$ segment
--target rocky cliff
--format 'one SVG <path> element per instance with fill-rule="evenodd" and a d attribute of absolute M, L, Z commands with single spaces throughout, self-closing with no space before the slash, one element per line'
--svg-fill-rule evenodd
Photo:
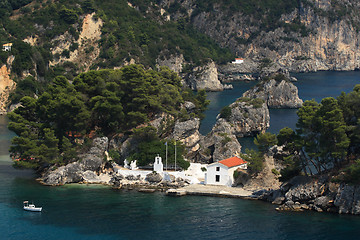
<path fill-rule="evenodd" d="M 58 57 L 54 59 L 50 62 L 50 66 L 55 66 L 56 64 L 63 63 L 67 61 L 71 62 L 77 65 L 78 69 L 83 69 L 83 71 L 88 71 L 90 67 L 95 61 L 98 57 L 100 53 L 99 45 L 99 41 L 102 33 L 101 30 L 103 23 L 102 19 L 94 17 L 95 13 L 85 15 L 82 24 L 81 33 L 80 31 L 79 36 L 76 40 L 68 31 L 52 40 L 53 47 L 51 51 L 53 55 Z M 70 51 L 69 50 L 74 44 L 78 46 L 76 48 L 74 51 Z M 62 54 L 65 50 L 70 52 L 68 56 Z"/>
<path fill-rule="evenodd" d="M 272 78 L 269 79 L 261 82 L 243 94 L 243 97 L 254 98 L 259 98 L 265 101 L 269 108 L 300 108 L 304 102 L 298 97 L 298 90 L 296 86 L 288 80 L 285 79 L 279 80 Z"/>
<path fill-rule="evenodd" d="M 5 114 L 7 113 L 7 109 L 8 99 L 11 92 L 15 89 L 16 85 L 16 84 L 10 77 L 10 70 L 9 66 L 11 65 L 11 56 L 8 60 L 8 64 L 1 66 L 0 71 L 0 114 Z"/>
<path fill-rule="evenodd" d="M 236 9 L 231 7 L 220 1 L 213 4 L 200 4 L 194 0 L 179 1 L 184 11 L 178 11 L 172 14 L 172 18 L 190 17 L 192 25 L 214 39 L 223 47 L 229 47 L 237 56 L 253 60 L 259 64 L 259 60 L 266 58 L 279 65 L 293 71 L 344 70 L 351 70 L 358 69 L 360 65 L 360 59 L 359 54 L 360 46 L 359 18 L 357 14 L 360 8 L 359 2 L 355 0 L 340 1 L 322 0 L 298 1 L 297 6 L 293 5 L 282 12 L 276 12 L 269 24 L 268 15 L 275 9 L 270 9 L 261 16 L 256 16 L 256 12 L 251 12 L 251 7 L 246 8 L 242 5 Z M 253 64 L 232 65 L 234 71 L 238 68 L 245 72 L 255 69 Z M 173 0 L 162 1 L 162 6 L 171 6 Z M 277 18 L 278 13 L 282 15 Z"/>
<path fill-rule="evenodd" d="M 238 137 L 253 136 L 259 133 L 263 132 L 269 127 L 270 121 L 269 111 L 267 106 L 265 102 L 260 99 L 251 99 L 239 98 L 237 101 L 229 105 L 231 110 L 231 114 L 225 118 L 219 117 L 215 125 L 212 130 L 216 132 L 224 132 L 228 133 L 233 134 Z"/>
<path fill-rule="evenodd" d="M 214 62 L 213 61 L 209 61 L 208 63 L 203 66 L 196 67 L 189 73 L 185 75 L 186 84 L 192 89 L 195 90 L 203 90 L 201 89 L 208 91 L 220 91 L 224 90 L 224 87 L 219 80 L 217 68 Z"/>
<path fill-rule="evenodd" d="M 269 201 L 275 204 L 279 204 L 278 210 L 286 210 L 297 211 L 312 210 L 320 212 L 333 212 L 341 214 L 353 214 L 360 215 L 360 186 L 344 184 L 334 183 L 331 182 L 328 176 L 320 176 L 312 178 L 310 177 L 300 176 L 294 178 L 288 182 L 283 184 L 278 190 L 273 190 L 263 193 L 259 198 L 263 200 Z"/>

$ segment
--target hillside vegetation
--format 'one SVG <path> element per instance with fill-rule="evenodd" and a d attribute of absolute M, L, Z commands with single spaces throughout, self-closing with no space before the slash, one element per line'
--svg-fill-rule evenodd
<path fill-rule="evenodd" d="M 140 4 L 151 4 L 147 6 L 158 10 L 151 16 L 141 7 L 132 7 L 127 1 L 119 0 L 109 0 L 105 1 L 97 0 L 19 1 L 18 0 L 1 2 L 0 7 L 1 14 L 0 43 L 15 42 L 12 53 L 0 52 L 0 64 L 5 63 L 7 57 L 11 54 L 15 55 L 15 61 L 13 65 L 13 72 L 20 76 L 24 71 L 28 71 L 34 76 L 44 77 L 48 80 L 59 74 L 68 74 L 67 77 L 72 78 L 76 72 L 82 71 L 79 66 L 66 62 L 48 69 L 49 62 L 60 57 L 69 58 L 70 53 L 76 50 L 80 46 L 77 42 L 81 28 L 83 19 L 86 14 L 95 12 L 94 20 L 101 19 L 104 23 L 101 29 L 101 38 L 96 47 L 100 47 L 100 55 L 94 62 L 90 69 L 119 67 L 133 59 L 144 66 L 155 67 L 157 58 L 167 58 L 171 55 L 183 55 L 187 63 L 197 65 L 210 58 L 220 63 L 230 61 L 233 57 L 229 50 L 221 48 L 207 36 L 193 29 L 190 24 L 181 20 L 176 21 L 168 20 L 159 14 L 160 8 L 145 1 Z M 68 33 L 67 38 L 73 41 L 69 49 L 64 49 L 60 55 L 53 55 L 51 50 L 59 44 L 59 40 L 54 40 L 63 33 Z M 36 45 L 32 46 L 21 41 L 29 37 L 36 37 Z M 89 46 L 84 50 L 88 53 L 94 52 L 94 46 Z"/>
<path fill-rule="evenodd" d="M 277 137 L 278 141 L 278 145 L 284 145 L 284 149 L 291 154 L 283 159 L 283 163 L 287 167 L 281 170 L 282 179 L 286 180 L 301 173 L 309 175 L 327 173 L 333 171 L 335 175 L 344 172 L 335 178 L 341 181 L 359 183 L 359 166 L 360 150 L 359 146 L 360 134 L 359 121 L 360 113 L 358 107 L 360 103 L 360 85 L 356 85 L 353 91 L 347 94 L 343 93 L 337 98 L 328 97 L 318 103 L 313 100 L 304 102 L 303 106 L 297 112 L 299 119 L 297 123 L 297 128 L 295 131 L 289 128 L 282 129 Z"/>
<path fill-rule="evenodd" d="M 152 120 L 157 113 L 167 113 L 175 119 L 184 118 L 187 113 L 180 110 L 184 100 L 190 100 L 195 103 L 196 108 L 193 114 L 202 112 L 207 103 L 202 94 L 195 95 L 190 91 L 182 90 L 179 76 L 167 68 L 162 68 L 158 71 L 146 70 L 140 65 L 130 65 L 118 70 L 107 70 L 91 71 L 78 75 L 71 84 L 64 76 L 59 76 L 54 79 L 46 91 L 37 98 L 26 96 L 21 99 L 22 106 L 8 114 L 10 120 L 9 129 L 15 132 L 17 136 L 13 138 L 10 150 L 11 155 L 15 160 L 15 165 L 33 168 L 39 168 L 55 164 L 63 164 L 76 160 L 78 151 L 86 149 L 90 135 L 106 136 L 111 140 L 116 134 L 123 133 L 130 134 L 134 133 L 138 138 L 140 142 L 150 140 L 153 145 L 158 145 L 160 140 L 157 136 L 156 129 L 148 128 L 141 130 L 140 126 Z M 180 147 L 179 156 L 179 162 L 184 149 Z M 81 143 L 77 139 L 83 139 L 86 143 Z M 146 165 L 146 161 L 140 163 Z"/>

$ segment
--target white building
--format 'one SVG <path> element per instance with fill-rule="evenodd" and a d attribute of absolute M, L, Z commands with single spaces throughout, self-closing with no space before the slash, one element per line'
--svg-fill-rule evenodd
<path fill-rule="evenodd" d="M 155 161 L 153 167 L 153 171 L 157 172 L 158 173 L 162 173 L 163 171 L 163 167 L 162 158 L 158 155 L 159 156 L 155 157 Z"/>
<path fill-rule="evenodd" d="M 230 158 L 217 162 L 208 165 L 207 169 L 207 173 L 205 173 L 205 184 L 216 185 L 223 185 L 230 186 L 234 183 L 234 179 L 233 177 L 234 173 L 238 168 L 243 169 L 247 169 L 247 162 L 240 158 L 235 156 L 235 157 Z"/>
<path fill-rule="evenodd" d="M 242 58 L 235 58 L 235 61 L 231 62 L 234 64 L 240 64 L 244 62 L 244 59 Z"/>
<path fill-rule="evenodd" d="M 11 51 L 11 48 L 13 44 L 11 43 L 6 43 L 8 44 L 3 44 L 3 46 L 2 50 L 5 51 Z"/>

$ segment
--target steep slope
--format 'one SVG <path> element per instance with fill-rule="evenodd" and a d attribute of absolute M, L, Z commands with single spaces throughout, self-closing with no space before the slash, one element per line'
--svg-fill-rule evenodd
<path fill-rule="evenodd" d="M 213 38 L 223 47 L 228 47 L 239 57 L 249 58 L 256 61 L 267 58 L 292 71 L 342 70 L 353 70 L 359 68 L 360 63 L 359 48 L 359 17 L 357 13 L 360 7 L 359 2 L 354 0 L 341 1 L 325 0 L 275 1 L 270 0 L 262 1 L 206 1 L 192 0 L 170 1 L 162 1 L 162 5 L 172 12 L 172 18 L 187 17 L 193 26 Z"/>

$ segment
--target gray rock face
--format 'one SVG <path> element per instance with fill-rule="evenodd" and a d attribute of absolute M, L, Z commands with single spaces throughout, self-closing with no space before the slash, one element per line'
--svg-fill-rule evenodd
<path fill-rule="evenodd" d="M 179 56 L 172 55 L 167 58 L 162 58 L 164 59 L 158 58 L 156 61 L 159 66 L 166 66 L 173 71 L 178 73 L 182 72 L 183 67 L 184 63 L 184 58 L 182 54 L 178 55 Z"/>
<path fill-rule="evenodd" d="M 103 163 L 103 157 L 99 157 L 99 155 L 87 154 L 82 156 L 82 162 L 81 160 L 82 169 L 86 171 L 87 170 L 96 171 L 100 168 Z"/>
<path fill-rule="evenodd" d="M 105 137 L 101 138 L 96 138 L 93 140 L 93 144 L 88 153 L 81 156 L 80 155 L 81 161 L 68 164 L 57 169 L 46 173 L 41 179 L 44 184 L 49 185 L 62 185 L 68 183 L 75 183 L 83 181 L 85 173 L 85 178 L 91 178 L 89 171 L 93 172 L 98 170 L 102 167 L 103 163 L 103 156 L 109 140 Z"/>
<path fill-rule="evenodd" d="M 185 101 L 183 105 L 188 112 L 189 112 L 193 111 L 196 107 L 194 103 L 187 101 Z"/>
<path fill-rule="evenodd" d="M 145 179 L 147 181 L 151 183 L 158 183 L 162 181 L 162 178 L 160 174 L 158 173 L 151 173 L 147 175 Z"/>
<path fill-rule="evenodd" d="M 315 179 L 308 177 L 295 177 L 287 183 L 282 185 L 280 189 L 273 191 L 267 192 L 258 198 L 260 199 L 272 202 L 276 204 L 280 204 L 285 203 L 279 207 L 279 210 L 290 210 L 294 211 L 299 210 L 312 210 L 320 212 L 326 211 L 327 212 L 333 212 L 341 214 L 349 214 L 360 215 L 360 185 L 337 184 L 331 183 L 326 176 L 323 178 Z M 284 199 L 281 201 L 274 201 L 275 198 Z"/>
<path fill-rule="evenodd" d="M 203 90 L 201 89 L 208 91 L 221 91 L 224 89 L 218 77 L 218 73 L 217 68 L 214 62 L 210 61 L 209 63 L 204 66 L 202 66 L 194 68 L 192 72 L 186 76 L 186 81 L 190 88 L 194 90 Z"/>
<path fill-rule="evenodd" d="M 222 119 L 221 118 L 221 123 L 216 128 L 214 127 L 212 131 L 204 137 L 202 137 L 198 145 L 202 147 L 195 153 L 197 153 L 193 159 L 197 162 L 207 163 L 221 160 L 232 157 L 241 153 L 241 146 L 236 137 L 232 132 L 231 127 L 229 123 Z"/>
<path fill-rule="evenodd" d="M 217 132 L 223 132 L 237 136 L 237 137 L 252 136 L 265 131 L 269 127 L 270 121 L 269 111 L 266 104 L 260 102 L 256 104 L 250 101 L 246 102 L 239 100 L 228 106 L 231 108 L 231 114 L 229 118 L 225 119 L 219 118 L 216 123 L 212 130 L 212 131 Z"/>
<path fill-rule="evenodd" d="M 194 147 L 200 140 L 200 134 L 198 130 L 199 130 L 200 124 L 200 120 L 199 118 L 195 118 L 182 122 L 176 121 L 172 136 L 173 139 L 180 140 L 187 148 Z"/>
<path fill-rule="evenodd" d="M 343 213 L 360 214 L 360 186 L 341 185 L 338 190 L 336 197 L 334 201 L 334 205 L 339 208 L 339 213 Z"/>
<path fill-rule="evenodd" d="M 268 58 L 282 66 L 286 67 L 293 71 L 345 70 L 353 70 L 359 68 L 360 64 L 359 56 L 360 44 L 360 34 L 351 22 L 359 22 L 358 14 L 360 7 L 359 1 L 353 0 L 341 1 L 341 6 L 349 10 L 351 13 L 341 17 L 336 15 L 333 22 L 328 16 L 333 17 L 333 14 L 337 12 L 338 4 L 334 4 L 329 0 L 322 0 L 320 1 L 310 1 L 314 4 L 302 4 L 291 12 L 281 16 L 281 21 L 290 23 L 299 19 L 304 26 L 311 31 L 305 36 L 299 32 L 287 31 L 282 27 L 267 31 L 262 30 L 257 18 L 240 12 L 232 13 L 229 19 L 230 12 L 225 10 L 222 4 L 214 4 L 214 10 L 210 12 L 204 10 L 192 18 L 192 22 L 193 26 L 202 32 L 210 36 L 222 46 L 230 49 L 240 57 L 256 60 L 264 58 Z M 196 9 L 196 1 L 192 0 L 189 0 L 178 3 L 188 11 L 182 17 L 190 17 L 192 12 Z M 246 65 L 238 64 L 233 67 L 237 67 L 245 72 L 252 72 Z M 170 0 L 161 1 L 162 6 L 169 5 L 174 1 Z M 250 43 L 239 43 L 238 39 L 249 40 L 251 39 Z M 173 15 L 178 15 L 182 13 L 177 12 Z"/>
<path fill-rule="evenodd" d="M 288 190 L 286 194 L 285 193 L 285 198 L 289 201 L 294 201 L 303 202 L 314 199 L 321 196 L 321 186 L 316 182 L 312 182 L 305 184 L 301 184 L 294 186 Z"/>
<path fill-rule="evenodd" d="M 260 98 L 265 101 L 269 108 L 300 108 L 304 102 L 298 97 L 298 89 L 294 84 L 289 81 L 283 80 L 279 82 L 274 79 L 269 79 L 271 80 L 263 82 L 251 89 L 247 91 L 243 94 L 243 97 L 256 98 Z"/>

